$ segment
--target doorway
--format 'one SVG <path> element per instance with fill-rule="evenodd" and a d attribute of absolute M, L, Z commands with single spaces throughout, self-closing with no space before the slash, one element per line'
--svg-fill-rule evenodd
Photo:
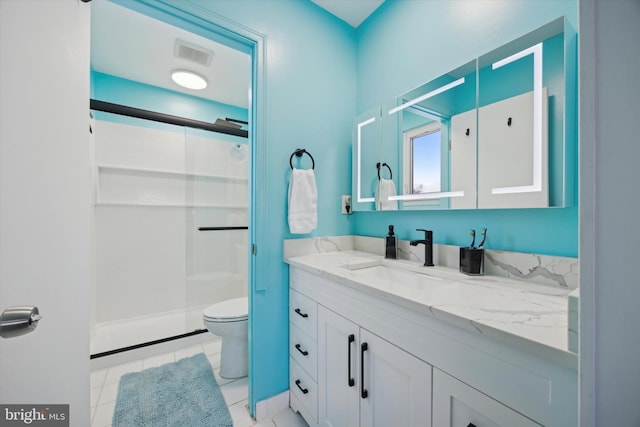
<path fill-rule="evenodd" d="M 92 164 L 94 172 L 94 242 L 95 254 L 91 350 L 93 358 L 197 333 L 207 333 L 202 324 L 202 311 L 211 304 L 248 295 L 249 148 L 248 137 L 251 79 L 251 56 L 228 46 L 220 36 L 213 40 L 107 0 L 97 0 L 92 3 L 91 70 L 92 118 Z M 176 71 L 202 76 L 205 88 L 184 87 L 171 80 Z"/>

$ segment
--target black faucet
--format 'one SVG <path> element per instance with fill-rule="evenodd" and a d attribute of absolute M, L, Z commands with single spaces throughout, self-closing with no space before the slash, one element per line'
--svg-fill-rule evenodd
<path fill-rule="evenodd" d="M 424 266 L 434 266 L 433 261 L 433 232 L 430 230 L 420 229 L 416 229 L 416 231 L 425 231 L 425 236 L 424 240 L 411 240 L 410 243 L 411 246 L 416 246 L 419 244 L 425 244 L 425 261 Z"/>

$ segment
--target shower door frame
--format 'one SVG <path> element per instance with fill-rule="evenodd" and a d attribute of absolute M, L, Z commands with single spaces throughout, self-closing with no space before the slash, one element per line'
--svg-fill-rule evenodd
<path fill-rule="evenodd" d="M 90 110 L 102 112 L 110 114 L 182 127 L 186 129 L 194 129 L 240 137 L 248 139 L 249 134 L 247 130 L 238 129 L 215 124 L 167 114 L 94 99 L 90 99 Z M 153 345 L 159 344 L 208 332 L 206 328 L 201 328 L 189 331 L 187 327 L 184 333 L 148 340 L 138 343 L 123 346 L 95 353 L 90 355 L 91 360 Z M 219 231 L 242 230 L 250 230 L 249 226 L 220 226 L 218 227 L 199 227 L 197 231 Z M 189 308 L 185 304 L 185 318 Z M 234 119 L 226 119 L 228 120 L 239 121 Z"/>

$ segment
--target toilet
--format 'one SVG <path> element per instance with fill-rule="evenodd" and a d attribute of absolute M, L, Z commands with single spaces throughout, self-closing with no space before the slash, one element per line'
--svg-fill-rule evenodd
<path fill-rule="evenodd" d="M 206 308 L 203 313 L 203 321 L 206 328 L 213 334 L 222 338 L 221 349 L 221 355 L 220 376 L 227 379 L 246 377 L 248 372 L 248 297 L 241 297 L 220 302 Z"/>

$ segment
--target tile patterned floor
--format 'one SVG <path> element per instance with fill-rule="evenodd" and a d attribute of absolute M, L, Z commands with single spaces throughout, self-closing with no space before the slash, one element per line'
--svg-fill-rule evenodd
<path fill-rule="evenodd" d="M 227 403 L 234 427 L 306 427 L 307 425 L 299 415 L 294 413 L 289 409 L 258 423 L 250 416 L 248 409 L 248 381 L 246 377 L 238 380 L 223 379 L 219 374 L 220 360 L 220 340 L 215 340 L 167 353 L 144 358 L 104 369 L 95 370 L 91 372 L 91 427 L 110 427 L 115 406 L 118 385 L 120 377 L 124 374 L 162 365 L 168 363 L 203 352 L 209 360 L 222 393 Z"/>

